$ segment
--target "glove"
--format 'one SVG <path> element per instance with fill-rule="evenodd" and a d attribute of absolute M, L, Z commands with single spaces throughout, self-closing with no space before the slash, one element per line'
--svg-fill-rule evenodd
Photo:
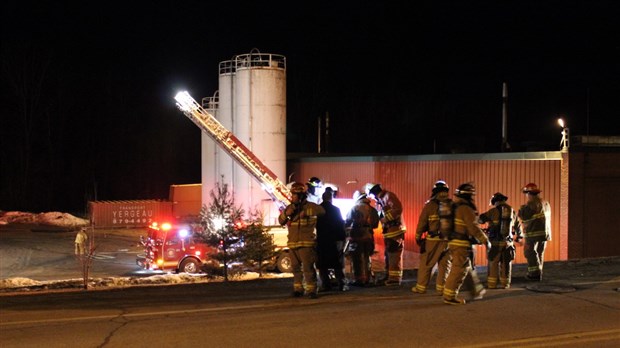
<path fill-rule="evenodd" d="M 420 253 L 423 254 L 426 252 L 425 244 L 426 240 L 424 239 L 422 239 L 418 244 L 420 248 Z"/>

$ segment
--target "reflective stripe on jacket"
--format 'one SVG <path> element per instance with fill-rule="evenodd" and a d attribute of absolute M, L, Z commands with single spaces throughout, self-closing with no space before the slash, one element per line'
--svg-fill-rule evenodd
<path fill-rule="evenodd" d="M 288 241 L 287 246 L 292 249 L 303 247 L 314 247 L 316 244 L 316 231 L 317 217 L 325 214 L 324 208 L 312 202 L 305 201 L 298 205 L 291 204 L 279 215 L 279 220 L 282 225 L 286 224 L 288 228 Z M 285 214 L 288 212 L 293 212 L 289 215 Z"/>
<path fill-rule="evenodd" d="M 551 240 L 551 211 L 549 203 L 543 200 L 540 197 L 536 196 L 531 201 L 521 207 L 518 214 L 521 224 L 521 228 L 526 239 L 527 238 L 533 238 L 545 240 Z"/>

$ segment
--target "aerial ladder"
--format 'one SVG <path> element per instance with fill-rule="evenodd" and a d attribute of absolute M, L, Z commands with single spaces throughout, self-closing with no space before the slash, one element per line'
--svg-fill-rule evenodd
<path fill-rule="evenodd" d="M 273 172 L 257 157 L 231 132 L 227 129 L 213 116 L 208 112 L 190 96 L 188 92 L 184 91 L 178 93 L 175 97 L 177 107 L 191 120 L 218 144 L 239 164 L 252 176 L 260 183 L 262 188 L 271 198 L 277 205 L 279 209 L 283 209 L 290 204 L 291 193 L 287 186 L 281 182 Z"/>

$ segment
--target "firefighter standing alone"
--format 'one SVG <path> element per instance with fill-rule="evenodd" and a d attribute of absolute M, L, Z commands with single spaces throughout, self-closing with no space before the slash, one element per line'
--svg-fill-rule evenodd
<path fill-rule="evenodd" d="M 530 280 L 541 281 L 542 279 L 544 259 L 544 253 L 546 246 L 546 242 L 551 240 L 551 211 L 549 203 L 539 197 L 541 190 L 533 183 L 529 183 L 521 190 L 527 197 L 527 203 L 520 208 L 518 215 L 522 230 L 525 238 L 524 253 L 528 263 L 528 267 L 526 279 Z"/>
<path fill-rule="evenodd" d="M 292 271 L 294 276 L 293 291 L 293 297 L 300 297 L 304 295 L 304 289 L 306 295 L 310 298 L 317 298 L 317 291 L 316 286 L 317 280 L 315 267 L 316 257 L 316 226 L 318 216 L 325 215 L 325 210 L 321 206 L 306 200 L 307 194 L 306 185 L 299 183 L 293 183 L 291 187 L 292 203 L 285 208 L 279 216 L 279 221 L 281 225 L 287 225 L 288 229 L 288 241 L 287 245 L 290 251 Z"/>
<path fill-rule="evenodd" d="M 477 209 L 472 198 L 475 194 L 475 188 L 470 182 L 459 186 L 455 192 L 454 207 L 454 230 L 451 234 L 448 244 L 449 252 L 452 259 L 452 266 L 446 282 L 443 294 L 444 303 L 456 305 L 465 304 L 465 300 L 457 297 L 459 291 L 464 281 L 475 299 L 481 299 L 485 292 L 484 288 L 480 282 L 476 273 L 472 268 L 472 261 L 470 258 L 470 252 L 472 248 L 472 237 L 482 243 L 487 245 L 487 250 L 490 249 L 490 243 L 487 237 L 480 228 L 477 222 Z"/>
<path fill-rule="evenodd" d="M 436 290 L 440 295 L 443 294 L 445 281 L 448 275 L 451 266 L 450 257 L 448 251 L 448 238 L 453 229 L 452 206 L 452 200 L 448 197 L 449 187 L 444 181 L 437 181 L 432 190 L 432 194 L 430 199 L 423 208 L 419 218 L 415 236 L 416 242 L 420 248 L 420 261 L 417 276 L 417 285 L 411 289 L 414 293 L 422 294 L 426 292 L 434 265 L 438 263 L 438 270 L 436 284 Z"/>
<path fill-rule="evenodd" d="M 385 260 L 387 275 L 383 285 L 389 286 L 400 285 L 402 280 L 403 271 L 402 270 L 402 259 L 404 244 L 404 235 L 406 231 L 402 221 L 403 206 L 397 196 L 392 192 L 383 189 L 380 184 L 375 184 L 367 183 L 365 189 L 367 196 L 372 198 L 376 201 L 383 229 L 383 233 L 385 250 Z"/>
<path fill-rule="evenodd" d="M 498 277 L 499 279 L 499 288 L 509 288 L 511 283 L 512 262 L 515 257 L 515 251 L 513 234 L 516 234 L 516 240 L 520 240 L 520 232 L 515 233 L 514 223 L 516 222 L 516 214 L 513 208 L 506 203 L 508 197 L 497 191 L 492 197 L 490 201 L 492 208 L 485 213 L 480 215 L 479 219 L 480 223 L 488 223 L 488 237 L 491 242 L 491 248 L 488 254 L 488 268 L 487 287 L 490 289 L 498 288 Z"/>
<path fill-rule="evenodd" d="M 76 237 L 74 241 L 75 247 L 75 255 L 80 256 L 87 254 L 86 249 L 86 243 L 88 239 L 87 233 L 85 228 L 81 228 L 76 235 Z"/>

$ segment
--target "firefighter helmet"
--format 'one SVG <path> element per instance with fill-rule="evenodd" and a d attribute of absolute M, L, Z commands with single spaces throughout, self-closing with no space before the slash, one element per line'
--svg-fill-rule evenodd
<path fill-rule="evenodd" d="M 308 183 L 310 186 L 317 187 L 321 186 L 321 180 L 319 178 L 315 177 L 311 177 L 308 181 Z"/>
<path fill-rule="evenodd" d="M 460 198 L 466 199 L 470 199 L 476 194 L 476 190 L 474 185 L 471 183 L 464 183 L 459 186 L 455 191 L 455 195 Z"/>
<path fill-rule="evenodd" d="M 383 190 L 380 184 L 368 183 L 365 186 L 365 192 L 367 196 L 373 195 L 375 196 Z"/>
<path fill-rule="evenodd" d="M 301 183 L 295 182 L 293 183 L 292 184 L 290 190 L 292 194 L 306 194 L 307 190 L 306 185 L 305 185 Z"/>
<path fill-rule="evenodd" d="M 433 189 L 432 190 L 432 196 L 434 196 L 438 194 L 440 192 L 449 192 L 449 187 L 446 183 L 446 182 L 442 180 L 438 180 L 434 185 Z"/>
<path fill-rule="evenodd" d="M 319 178 L 315 177 L 311 177 L 306 184 L 307 188 L 307 193 L 311 194 L 312 195 L 318 195 L 317 188 L 321 188 L 321 181 Z"/>
<path fill-rule="evenodd" d="M 353 196 L 353 200 L 356 201 L 360 201 L 367 198 L 367 195 L 364 193 L 360 193 L 359 191 L 355 191 L 354 195 Z"/>
<path fill-rule="evenodd" d="M 535 195 L 541 192 L 542 192 L 535 183 L 529 183 L 525 186 L 524 186 L 522 190 L 524 194 L 525 193 L 533 194 Z"/>
<path fill-rule="evenodd" d="M 495 205 L 495 203 L 505 201 L 509 200 L 508 199 L 508 197 L 499 192 L 497 192 L 491 197 L 490 201 L 490 205 Z"/>

